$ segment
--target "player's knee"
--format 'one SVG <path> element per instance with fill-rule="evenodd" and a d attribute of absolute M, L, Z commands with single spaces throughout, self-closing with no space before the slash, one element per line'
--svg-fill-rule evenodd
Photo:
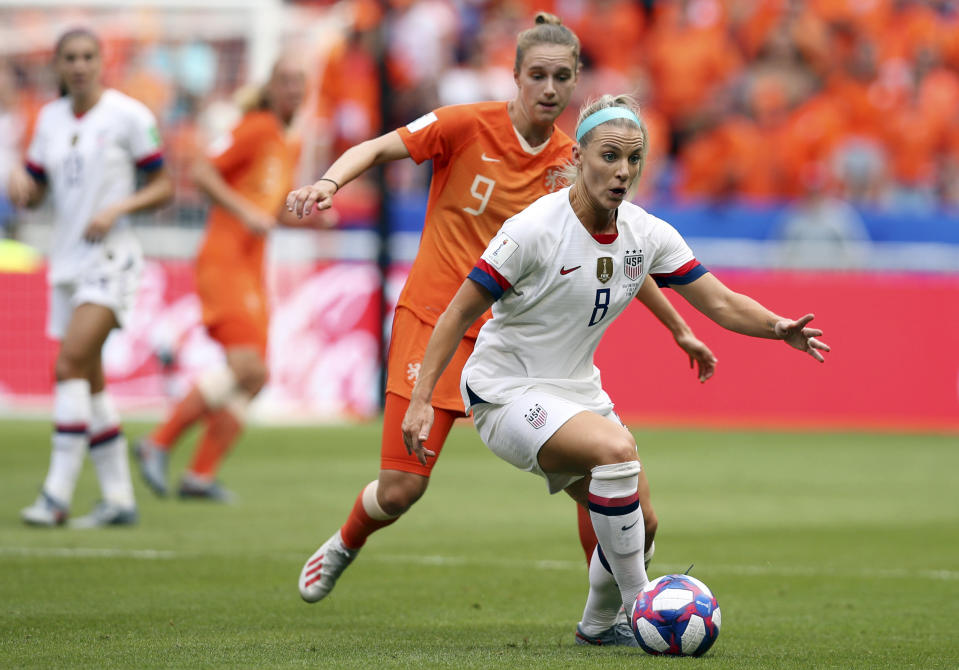
<path fill-rule="evenodd" d="M 630 435 L 626 434 L 607 439 L 603 442 L 596 451 L 597 465 L 609 465 L 619 463 L 624 463 L 637 460 L 637 454 L 635 442 Z"/>
<path fill-rule="evenodd" d="M 79 352 L 63 345 L 56 359 L 54 366 L 54 374 L 57 381 L 61 381 L 69 379 L 84 378 L 88 377 L 89 367 L 89 362 Z"/>
<path fill-rule="evenodd" d="M 238 385 L 251 396 L 256 396 L 266 383 L 268 376 L 268 370 L 266 364 L 260 360 L 248 360 L 239 369 L 234 371 L 236 375 Z"/>
<path fill-rule="evenodd" d="M 404 513 L 421 498 L 425 492 L 428 480 L 420 477 L 411 476 L 395 478 L 388 482 L 381 481 L 377 493 L 377 499 L 383 511 L 390 516 L 397 516 Z"/>

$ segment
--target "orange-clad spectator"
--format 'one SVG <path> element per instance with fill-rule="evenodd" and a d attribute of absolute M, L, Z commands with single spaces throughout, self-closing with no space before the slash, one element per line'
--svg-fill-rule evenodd
<path fill-rule="evenodd" d="M 174 99 L 174 91 L 168 78 L 157 72 L 145 66 L 138 66 L 128 70 L 122 80 L 121 90 L 128 95 L 143 102 L 158 119 L 164 119 Z"/>
<path fill-rule="evenodd" d="M 879 34 L 875 35 L 875 40 L 880 52 L 880 61 L 895 60 L 912 61 L 920 57 L 924 52 L 935 54 L 939 52 L 942 38 L 939 16 L 929 5 L 917 2 L 903 3 L 890 17 Z"/>
<path fill-rule="evenodd" d="M 923 77 L 917 93 L 917 103 L 925 123 L 929 125 L 931 130 L 942 139 L 937 143 L 940 147 L 945 145 L 945 139 L 950 129 L 959 125 L 959 72 L 946 68 L 940 67 L 932 70 Z"/>
<path fill-rule="evenodd" d="M 268 310 L 264 276 L 265 235 L 276 223 L 286 193 L 291 184 L 298 151 L 285 134 L 305 95 L 305 72 L 291 60 L 282 58 L 274 67 L 270 80 L 232 132 L 211 147 L 211 158 L 198 158 L 192 171 L 197 185 L 212 201 L 206 236 L 196 259 L 196 281 L 207 332 L 226 349 L 226 365 L 202 373 L 186 396 L 175 406 L 167 420 L 137 445 L 136 454 L 144 480 L 157 495 L 167 495 L 168 455 L 184 431 L 201 420 L 206 426 L 191 464 L 180 485 L 179 496 L 227 502 L 232 496 L 215 479 L 219 466 L 242 431 L 247 407 L 266 382 Z"/>
<path fill-rule="evenodd" d="M 781 153 L 784 182 L 780 194 L 789 197 L 794 197 L 802 192 L 802 173 L 810 164 L 827 162 L 847 130 L 845 118 L 841 106 L 837 100 L 825 93 L 821 92 L 813 96 L 792 112 L 785 126 L 781 139 Z"/>
<path fill-rule="evenodd" d="M 719 92 L 742 65 L 737 49 L 722 27 L 722 8 L 718 2 L 692 3 L 682 8 L 672 5 L 658 9 L 645 46 L 649 71 L 653 79 L 657 107 L 669 116 L 680 131 L 690 128 L 703 113 L 708 104 L 719 98 Z"/>
<path fill-rule="evenodd" d="M 861 38 L 854 47 L 845 62 L 839 64 L 826 81 L 825 94 L 833 98 L 840 107 L 847 126 L 857 135 L 879 139 L 882 133 L 881 118 L 890 102 L 877 95 L 873 84 L 877 73 L 876 52 L 875 45 Z"/>
<path fill-rule="evenodd" d="M 816 74 L 823 75 L 831 70 L 834 64 L 833 43 L 833 34 L 828 24 L 812 11 L 801 5 L 788 19 L 789 32 L 797 48 L 809 64 L 810 70 Z"/>
<path fill-rule="evenodd" d="M 939 21 L 941 57 L 943 62 L 953 69 L 959 71 L 959 16 L 954 16 L 950 17 L 940 17 Z"/>
<path fill-rule="evenodd" d="M 330 153 L 338 155 L 347 148 L 376 134 L 381 126 L 379 73 L 375 55 L 376 26 L 381 18 L 381 12 L 375 3 L 360 0 L 354 4 L 354 23 L 345 36 L 327 52 L 319 86 L 317 115 L 328 122 L 327 134 L 330 144 Z"/>
<path fill-rule="evenodd" d="M 744 56 L 750 60 L 755 59 L 772 31 L 782 24 L 783 18 L 787 11 L 787 0 L 765 0 L 761 2 L 747 2 L 735 4 L 730 10 L 730 29 L 743 51 Z"/>
<path fill-rule="evenodd" d="M 750 118 L 738 115 L 724 119 L 714 129 L 697 137 L 686 146 L 680 155 L 682 173 L 679 189 L 681 195 L 696 198 L 719 199 L 741 196 L 756 200 L 766 200 L 777 196 L 780 181 L 778 171 L 781 161 L 775 150 L 776 131 L 763 132 Z"/>
<path fill-rule="evenodd" d="M 890 156 L 892 175 L 896 181 L 907 187 L 930 186 L 934 182 L 935 168 L 934 156 L 939 137 L 934 128 L 926 123 L 922 111 L 914 104 L 894 111 L 885 117 L 885 146 Z"/>
<path fill-rule="evenodd" d="M 591 4 L 590 8 L 576 25 L 576 30 L 582 39 L 584 58 L 592 69 L 611 69 L 628 75 L 642 60 L 644 48 L 643 37 L 646 26 L 645 14 L 640 5 L 632 0 L 600 0 Z"/>
<path fill-rule="evenodd" d="M 866 1 L 858 0 L 807 0 L 806 7 L 822 21 L 828 24 L 842 24 L 853 28 L 858 32 L 864 32 L 872 39 L 878 39 L 888 25 L 893 9 L 893 0 L 870 0 Z"/>

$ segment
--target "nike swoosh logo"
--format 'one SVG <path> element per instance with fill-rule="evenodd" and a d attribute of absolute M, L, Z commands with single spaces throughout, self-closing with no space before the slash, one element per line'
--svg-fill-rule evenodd
<path fill-rule="evenodd" d="M 580 268 L 582 266 L 577 266 L 567 269 L 566 270 L 565 266 L 561 268 L 560 273 L 561 275 L 565 275 L 570 273 Z"/>
<path fill-rule="evenodd" d="M 481 156 L 481 160 L 488 162 L 500 162 L 500 159 L 489 157 L 484 152 Z"/>
<path fill-rule="evenodd" d="M 621 530 L 626 531 L 632 528 L 638 523 L 638 519 L 628 526 L 623 526 Z"/>

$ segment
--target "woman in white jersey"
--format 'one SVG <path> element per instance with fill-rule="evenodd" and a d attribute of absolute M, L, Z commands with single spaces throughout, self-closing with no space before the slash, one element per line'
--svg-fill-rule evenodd
<path fill-rule="evenodd" d="M 137 513 L 129 471 L 127 450 L 116 410 L 106 392 L 100 352 L 111 329 L 121 327 L 133 303 L 142 263 L 141 250 L 129 227 L 128 214 L 162 205 L 172 196 L 172 182 L 164 170 L 160 139 L 154 116 L 143 104 L 100 83 L 102 59 L 99 39 L 85 28 L 66 32 L 56 43 L 55 65 L 64 95 L 42 108 L 26 157 L 26 166 L 11 172 L 9 188 L 11 200 L 20 207 L 38 204 L 48 192 L 53 202 L 55 220 L 48 272 L 50 291 L 48 335 L 61 341 L 55 367 L 53 448 L 48 473 L 36 502 L 20 512 L 24 523 L 49 526 L 65 523 L 85 454 L 89 451 L 97 472 L 103 498 L 90 515 L 73 521 L 77 527 L 135 524 Z M 143 187 L 137 188 L 137 170 L 144 174 Z"/>
<path fill-rule="evenodd" d="M 545 477 L 550 493 L 564 490 L 588 510 L 600 544 L 590 565 L 590 590 L 582 620 L 577 627 L 576 642 L 631 634 L 614 624 L 620 604 L 628 612 L 647 578 L 643 562 L 644 516 L 652 511 L 634 438 L 618 420 L 592 357 L 606 328 L 631 302 L 648 275 L 678 291 L 685 299 L 724 328 L 747 335 L 781 340 L 821 361 L 829 347 L 816 339 L 822 332 L 806 326 L 813 314 L 794 320 L 782 318 L 745 295 L 734 293 L 700 265 L 676 229 L 626 200 L 639 178 L 647 149 L 647 135 L 636 104 L 629 96 L 605 96 L 581 110 L 573 153 L 573 186 L 543 197 L 505 223 L 438 322 L 428 345 L 402 428 L 407 448 L 421 460 L 430 455 L 423 445 L 432 425 L 431 391 L 439 374 L 443 371 L 464 331 L 491 305 L 494 317 L 483 327 L 461 377 L 463 401 L 486 445 L 499 456 L 520 468 Z"/>

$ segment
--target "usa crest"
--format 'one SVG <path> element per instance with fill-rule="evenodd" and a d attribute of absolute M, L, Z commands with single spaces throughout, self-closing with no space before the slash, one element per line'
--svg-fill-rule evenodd
<path fill-rule="evenodd" d="M 611 279 L 613 272 L 613 261 L 612 257 L 602 257 L 597 260 L 597 277 L 601 283 L 606 283 Z"/>
<path fill-rule="evenodd" d="M 542 406 L 537 403 L 524 415 L 529 424 L 535 429 L 541 428 L 546 425 L 547 413 L 546 411 Z"/>
<path fill-rule="evenodd" d="M 641 276 L 643 269 L 643 254 L 628 251 L 624 259 L 624 272 L 627 278 L 631 281 L 635 281 Z"/>

